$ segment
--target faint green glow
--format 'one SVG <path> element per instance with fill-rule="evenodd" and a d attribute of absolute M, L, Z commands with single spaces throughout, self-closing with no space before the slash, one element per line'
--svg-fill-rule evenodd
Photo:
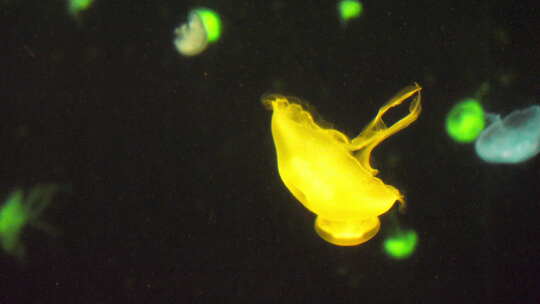
<path fill-rule="evenodd" d="M 198 15 L 201 19 L 203 24 L 206 31 L 208 42 L 211 43 L 217 41 L 221 35 L 221 20 L 219 15 L 215 12 L 209 9 L 205 8 L 197 8 L 192 12 Z"/>
<path fill-rule="evenodd" d="M 22 203 L 23 193 L 21 190 L 17 190 L 10 195 L 0 210 L 0 240 L 2 248 L 5 252 L 14 254 L 17 250 L 18 245 L 22 229 L 27 222 L 29 215 Z"/>
<path fill-rule="evenodd" d="M 397 259 L 403 259 L 407 258 L 412 255 L 415 250 L 418 241 L 418 237 L 415 231 L 411 230 L 406 230 L 408 231 L 403 231 L 391 237 L 387 238 L 384 242 L 384 248 L 386 253 L 391 257 Z"/>
<path fill-rule="evenodd" d="M 356 0 L 343 0 L 338 3 L 338 10 L 340 19 L 342 23 L 345 23 L 352 19 L 359 17 L 363 11 L 363 7 L 362 3 Z"/>
<path fill-rule="evenodd" d="M 455 105 L 448 114 L 446 120 L 446 129 L 449 136 L 458 142 L 465 143 L 474 141 L 479 135 L 485 127 L 485 121 L 483 108 L 478 100 L 471 98 L 462 101 Z"/>
<path fill-rule="evenodd" d="M 0 245 L 6 253 L 14 256 L 21 257 L 24 255 L 24 248 L 21 243 L 21 234 L 25 226 L 29 224 L 35 224 L 35 222 L 43 211 L 51 201 L 58 188 L 56 185 L 48 184 L 34 186 L 26 196 L 22 190 L 18 189 L 12 192 L 7 198 L 5 202 L 0 208 Z"/>
<path fill-rule="evenodd" d="M 93 1 L 94 0 L 68 0 L 68 10 L 71 15 L 75 15 L 87 9 L 92 5 Z"/>

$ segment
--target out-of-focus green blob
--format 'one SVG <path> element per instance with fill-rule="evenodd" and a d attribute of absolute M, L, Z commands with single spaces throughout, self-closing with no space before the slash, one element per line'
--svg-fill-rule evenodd
<path fill-rule="evenodd" d="M 418 241 L 418 237 L 415 231 L 410 230 L 400 232 L 395 235 L 388 238 L 384 242 L 384 249 L 387 254 L 391 257 L 395 259 L 403 259 L 407 258 L 412 255 L 416 247 Z"/>
<path fill-rule="evenodd" d="M 71 15 L 75 15 L 87 9 L 92 5 L 93 1 L 94 0 L 68 0 L 68 10 Z"/>
<path fill-rule="evenodd" d="M 20 189 L 16 191 L 12 192 L 0 210 L 0 243 L 4 251 L 13 254 L 17 251 L 21 231 L 25 224 L 27 223 L 29 215 L 22 203 L 23 193 Z"/>
<path fill-rule="evenodd" d="M 446 120 L 446 129 L 449 136 L 458 142 L 465 143 L 474 141 L 479 135 L 485 127 L 485 117 L 483 108 L 478 100 L 470 98 L 457 103 L 448 114 Z"/>
<path fill-rule="evenodd" d="M 25 197 L 23 190 L 18 189 L 12 192 L 8 197 L 5 202 L 0 208 L 0 245 L 6 253 L 14 256 L 21 257 L 24 255 L 24 249 L 20 240 L 23 229 L 26 225 L 35 223 L 39 216 L 51 201 L 58 188 L 56 185 L 48 184 L 35 186 Z"/>
<path fill-rule="evenodd" d="M 209 9 L 205 8 L 198 8 L 193 11 L 193 13 L 197 14 L 202 21 L 204 27 L 206 31 L 208 42 L 211 43 L 217 41 L 221 35 L 221 20 L 219 15 L 215 12 Z"/>
<path fill-rule="evenodd" d="M 342 23 L 345 23 L 352 19 L 359 17 L 363 11 L 363 7 L 362 3 L 356 0 L 343 0 L 338 3 L 338 11 L 340 19 Z"/>

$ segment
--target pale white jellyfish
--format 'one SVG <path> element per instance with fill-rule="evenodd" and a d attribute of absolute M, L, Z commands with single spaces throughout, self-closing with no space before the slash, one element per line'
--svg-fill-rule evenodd
<path fill-rule="evenodd" d="M 198 8 L 191 11 L 188 16 L 188 21 L 175 29 L 175 38 L 174 43 L 179 53 L 185 56 L 193 56 L 199 54 L 204 51 L 209 43 L 212 43 L 218 40 L 221 32 L 221 23 L 219 15 L 215 12 L 206 8 Z"/>
<path fill-rule="evenodd" d="M 478 156 L 487 162 L 494 163 L 504 163 L 513 164 L 525 161 L 537 155 L 540 151 L 540 106 L 534 105 L 524 109 L 513 111 L 503 119 L 498 115 L 491 115 L 488 117 L 492 122 L 481 134 L 475 142 L 475 148 Z"/>
<path fill-rule="evenodd" d="M 178 27 L 175 31 L 176 38 L 175 38 L 174 42 L 177 49 L 182 55 L 187 56 L 193 56 L 198 54 L 204 51 L 208 45 L 208 41 L 206 31 L 202 19 L 195 12 L 191 12 L 188 18 L 188 22 Z"/>

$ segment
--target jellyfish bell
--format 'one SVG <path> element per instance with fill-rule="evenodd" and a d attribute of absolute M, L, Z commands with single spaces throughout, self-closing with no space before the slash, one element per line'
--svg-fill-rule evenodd
<path fill-rule="evenodd" d="M 475 143 L 475 149 L 479 157 L 485 161 L 491 163 L 501 163 L 514 164 L 523 162 L 533 157 L 540 152 L 540 105 L 534 105 L 527 108 L 514 111 L 502 119 L 499 115 L 490 115 L 488 120 L 492 122 L 480 135 Z"/>
<path fill-rule="evenodd" d="M 218 41 L 221 34 L 221 20 L 219 16 L 215 11 L 203 7 L 194 9 L 189 13 L 187 23 L 181 25 L 175 29 L 175 38 L 174 43 L 179 53 L 185 56 L 194 56 L 203 52 L 209 44 Z"/>
<path fill-rule="evenodd" d="M 176 39 L 175 37 L 174 43 L 179 53 L 185 56 L 192 56 L 197 55 L 204 51 L 208 44 L 208 39 L 205 27 L 204 26 L 202 18 L 195 12 L 191 12 L 188 18 L 188 22 L 178 27 L 175 31 Z"/>

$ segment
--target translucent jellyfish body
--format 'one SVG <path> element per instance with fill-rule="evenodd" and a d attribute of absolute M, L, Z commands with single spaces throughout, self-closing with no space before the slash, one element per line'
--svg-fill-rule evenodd
<path fill-rule="evenodd" d="M 475 148 L 478 156 L 487 162 L 494 163 L 504 163 L 513 164 L 525 161 L 533 157 L 540 152 L 540 106 L 535 105 L 524 109 L 513 111 L 503 119 L 496 114 L 491 117 L 492 122 L 482 133 L 478 138 L 475 144 Z"/>
<path fill-rule="evenodd" d="M 194 56 L 203 52 L 209 44 L 218 40 L 221 34 L 221 23 L 219 15 L 210 9 L 202 8 L 193 9 L 189 14 L 187 23 L 181 25 L 175 29 L 175 38 L 174 43 L 179 53 L 185 56 Z"/>
<path fill-rule="evenodd" d="M 396 201 L 404 203 L 403 197 L 397 189 L 385 183 L 375 176 L 378 171 L 370 166 L 371 152 L 380 142 L 409 125 L 418 118 L 421 110 L 420 86 L 416 85 L 404 89 L 381 108 L 375 118 L 352 140 L 338 130 L 323 128 L 314 122 L 311 114 L 289 98 L 279 95 L 271 95 L 263 98 L 263 102 L 273 110 L 271 128 L 277 155 L 278 171 L 284 183 L 294 196 L 308 209 L 317 215 L 315 223 L 315 230 L 323 239 L 335 245 L 346 246 L 357 245 L 367 241 L 377 234 L 381 225 L 378 216 L 388 211 Z M 391 108 L 397 106 L 415 95 L 409 107 L 409 114 L 387 128 L 381 117 Z"/>

